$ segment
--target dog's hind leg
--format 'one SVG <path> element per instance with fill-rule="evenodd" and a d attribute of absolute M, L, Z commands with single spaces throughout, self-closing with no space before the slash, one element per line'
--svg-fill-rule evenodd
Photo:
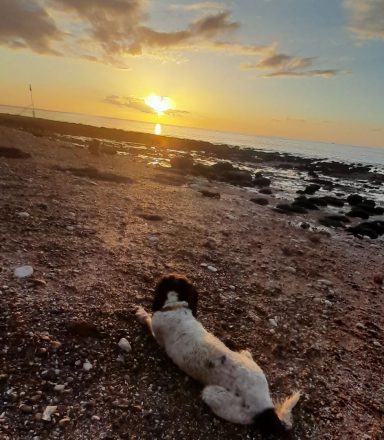
<path fill-rule="evenodd" d="M 252 423 L 252 418 L 242 403 L 242 399 L 224 388 L 216 385 L 209 385 L 204 388 L 202 394 L 202 399 L 211 409 L 217 416 L 233 423 L 242 424 L 248 424 Z"/>

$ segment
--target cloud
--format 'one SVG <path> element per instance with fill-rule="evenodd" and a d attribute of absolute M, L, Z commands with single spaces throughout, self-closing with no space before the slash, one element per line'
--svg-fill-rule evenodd
<path fill-rule="evenodd" d="M 104 98 L 103 102 L 116 106 L 124 108 L 130 108 L 141 112 L 146 113 L 154 114 L 155 112 L 152 108 L 145 104 L 144 99 L 131 96 L 126 97 L 122 97 L 115 95 L 111 95 Z"/>
<path fill-rule="evenodd" d="M 54 21 L 46 11 L 37 2 L 26 0 L 1 0 L 0 27 L 0 44 L 13 48 L 27 48 L 40 54 L 51 53 L 59 55 L 59 51 L 55 50 L 52 46 L 52 42 L 58 41 L 62 40 L 65 34 L 58 29 Z"/>
<path fill-rule="evenodd" d="M 211 44 L 211 49 L 224 52 L 229 55 L 261 55 L 270 53 L 274 51 L 277 45 L 275 42 L 268 45 L 247 45 L 239 43 L 228 42 L 222 41 L 216 41 Z"/>
<path fill-rule="evenodd" d="M 246 70 L 271 70 L 262 76 L 266 78 L 287 77 L 315 77 L 330 78 L 340 73 L 346 73 L 336 69 L 313 69 L 316 58 L 314 57 L 298 57 L 276 52 L 268 52 L 260 61 L 251 63 L 244 63 L 240 66 Z"/>
<path fill-rule="evenodd" d="M 177 10 L 187 11 L 216 10 L 221 10 L 225 9 L 222 4 L 221 4 L 217 2 L 195 2 L 197 3 L 187 4 L 174 4 L 170 6 L 170 9 Z"/>
<path fill-rule="evenodd" d="M 282 70 L 274 72 L 269 73 L 263 76 L 266 78 L 281 77 L 315 77 L 330 78 L 335 76 L 341 73 L 345 73 L 345 71 L 341 71 L 336 69 L 312 69 L 314 70 L 298 71 Z"/>
<path fill-rule="evenodd" d="M 146 25 L 148 0 L 2 0 L 0 20 L 0 43 L 15 48 L 27 48 L 39 53 L 57 53 L 62 52 L 68 55 L 127 67 L 122 60 L 129 55 L 151 54 L 160 50 L 176 50 L 201 46 L 219 37 L 232 32 L 239 28 L 240 24 L 231 18 L 231 11 L 227 10 L 214 11 L 198 17 L 180 30 L 169 32 L 158 30 Z"/>
<path fill-rule="evenodd" d="M 270 70 L 264 77 L 292 76 L 315 76 L 330 77 L 340 72 L 334 69 L 319 70 L 313 67 L 314 57 L 298 57 L 277 52 L 277 43 L 261 45 L 247 44 L 226 39 L 240 27 L 240 23 L 232 18 L 232 13 L 216 2 L 198 2 L 185 5 L 172 5 L 180 10 L 197 11 L 197 17 L 178 30 L 170 31 L 156 29 L 148 25 L 148 8 L 149 0 L 1 0 L 0 29 L 0 44 L 17 49 L 24 48 L 43 54 L 64 55 L 113 65 L 119 68 L 127 69 L 130 56 L 146 55 L 173 58 L 183 51 L 202 50 L 218 52 L 224 55 L 253 56 L 261 58 L 255 62 L 243 63 L 242 69 Z M 124 101 L 124 105 L 140 105 L 133 99 Z M 379 0 L 366 0 L 374 3 Z M 201 10 L 209 11 L 202 15 Z M 352 0 L 344 0 L 352 4 Z"/>
<path fill-rule="evenodd" d="M 348 20 L 348 29 L 352 32 L 360 39 L 384 39 L 384 0 L 344 0 L 343 5 L 347 12 Z"/>
<path fill-rule="evenodd" d="M 140 112 L 145 113 L 152 114 L 156 114 L 155 110 L 146 104 L 144 98 L 139 98 L 132 96 L 124 96 L 110 95 L 103 99 L 104 104 L 105 103 L 120 107 L 121 108 L 126 108 L 133 109 Z M 188 111 L 175 109 L 170 109 L 163 112 L 165 114 L 172 116 L 179 116 L 190 113 Z"/>

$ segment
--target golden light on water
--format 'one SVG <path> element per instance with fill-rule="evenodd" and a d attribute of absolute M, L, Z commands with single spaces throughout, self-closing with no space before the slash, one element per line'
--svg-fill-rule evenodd
<path fill-rule="evenodd" d="M 154 132 L 156 135 L 161 135 L 162 131 L 162 129 L 161 124 L 158 123 L 155 125 Z"/>
<path fill-rule="evenodd" d="M 168 110 L 172 109 L 173 108 L 173 104 L 172 100 L 168 97 L 161 96 L 155 95 L 151 95 L 144 99 L 145 104 L 151 108 L 159 115 L 161 115 Z"/>

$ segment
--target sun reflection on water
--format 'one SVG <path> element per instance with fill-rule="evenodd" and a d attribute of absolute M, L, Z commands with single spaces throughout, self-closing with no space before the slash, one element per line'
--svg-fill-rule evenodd
<path fill-rule="evenodd" d="M 154 128 L 154 133 L 157 135 L 161 135 L 162 131 L 162 129 L 161 124 L 157 123 Z"/>

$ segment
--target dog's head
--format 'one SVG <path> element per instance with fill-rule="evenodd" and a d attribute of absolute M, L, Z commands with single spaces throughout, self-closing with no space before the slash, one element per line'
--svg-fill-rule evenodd
<path fill-rule="evenodd" d="M 156 287 L 153 305 L 153 312 L 161 310 L 166 304 L 170 304 L 173 302 L 186 302 L 191 310 L 194 317 L 196 317 L 197 311 L 198 294 L 196 288 L 184 277 L 176 274 L 172 274 L 163 277 L 158 283 Z"/>

